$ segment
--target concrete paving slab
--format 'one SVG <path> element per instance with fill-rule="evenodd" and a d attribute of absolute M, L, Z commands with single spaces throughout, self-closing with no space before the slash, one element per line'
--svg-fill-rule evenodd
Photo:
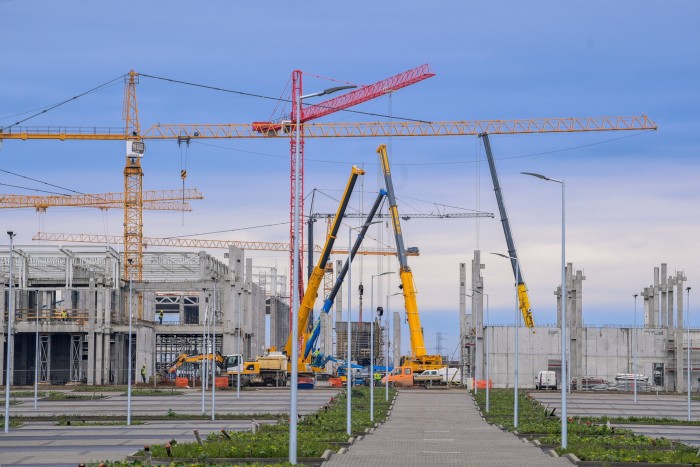
<path fill-rule="evenodd" d="M 683 395 L 672 395 L 638 394 L 636 405 L 631 394 L 589 393 L 573 392 L 567 396 L 567 415 L 574 416 L 649 417 L 662 418 L 666 417 L 681 420 L 687 419 L 687 398 Z M 556 414 L 560 414 L 561 404 L 561 392 L 529 392 L 530 395 L 551 408 L 556 408 Z M 691 419 L 700 421 L 700 402 L 691 400 Z"/>
<path fill-rule="evenodd" d="M 412 389 L 400 390 L 388 421 L 351 446 L 346 453 L 333 455 L 324 465 L 329 467 L 344 466 L 470 466 L 508 466 L 539 467 L 572 465 L 567 459 L 551 457 L 530 443 L 524 441 L 485 422 L 479 414 L 470 396 L 463 390 L 447 390 L 435 391 Z"/>
<path fill-rule="evenodd" d="M 120 460 L 147 445 L 163 444 L 173 438 L 180 441 L 195 441 L 192 429 L 198 429 L 203 437 L 222 428 L 232 431 L 250 430 L 251 420 L 198 420 L 164 419 L 149 421 L 142 425 L 88 426 L 58 426 L 46 421 L 30 421 L 21 427 L 11 429 L 9 433 L 0 433 L 0 466 L 72 466 L 93 461 Z M 111 398 L 79 401 L 68 400 L 52 401 L 40 400 L 38 410 L 33 411 L 33 398 L 19 398 L 23 403 L 11 406 L 11 415 L 37 416 L 42 415 L 63 415 L 80 420 L 80 416 L 99 415 L 113 415 L 126 417 L 127 397 L 115 393 Z M 235 391 L 217 391 L 216 400 L 217 413 L 262 413 L 285 414 L 289 411 L 290 398 L 289 388 L 241 392 L 240 400 L 236 398 Z M 175 396 L 133 396 L 132 401 L 132 420 L 138 420 L 139 415 L 165 415 L 169 409 L 182 414 L 201 414 L 201 392 L 186 390 L 186 394 Z M 339 392 L 336 388 L 310 391 L 299 391 L 299 414 L 314 413 Z M 205 399 L 205 412 L 211 414 L 211 399 L 209 393 Z"/>

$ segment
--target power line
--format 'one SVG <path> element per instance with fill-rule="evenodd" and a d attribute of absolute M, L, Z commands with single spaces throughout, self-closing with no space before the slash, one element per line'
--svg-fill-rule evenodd
<path fill-rule="evenodd" d="M 124 75 L 120 75 L 120 76 L 109 81 L 77 95 L 53 105 L 49 106 L 41 111 L 35 113 L 24 119 L 18 121 L 13 124 L 0 128 L 0 132 L 13 127 L 13 126 L 17 126 L 27 121 L 50 111 L 67 103 L 77 99 L 91 93 L 99 90 L 110 85 L 116 81 L 124 77 Z"/>
<path fill-rule="evenodd" d="M 540 152 L 509 156 L 503 156 L 495 158 L 497 160 L 504 160 L 533 157 L 571 151 L 583 148 L 610 143 L 620 140 L 635 137 L 653 131 L 651 130 L 645 130 L 640 132 L 619 137 L 587 144 Z M 274 158 L 288 159 L 289 155 L 277 155 L 252 151 L 241 150 L 199 141 L 192 141 L 195 143 L 215 148 L 255 155 Z M 478 161 L 455 161 L 451 162 L 436 162 L 414 163 L 399 163 L 401 162 L 392 163 L 392 166 L 441 166 L 474 164 Z M 346 161 L 340 161 L 305 158 L 305 162 L 311 162 L 329 164 L 341 164 L 345 165 L 351 163 Z M 367 162 L 364 164 L 376 166 L 380 164 L 377 163 Z"/>
<path fill-rule="evenodd" d="M 9 171 L 4 169 L 0 169 L 0 172 L 2 172 L 33 181 L 39 183 L 57 188 L 78 194 L 84 195 L 84 193 L 78 191 L 63 187 L 40 180 L 36 179 L 20 174 Z M 54 193 L 56 194 L 63 195 L 63 193 Z M 53 192 L 46 191 L 46 193 L 51 193 Z M 43 191 L 41 190 L 33 190 L 36 191 Z M 29 187 L 25 189 L 30 189 Z"/>
<path fill-rule="evenodd" d="M 253 229 L 270 227 L 275 226 L 289 224 L 289 222 L 284 222 L 276 223 L 254 226 L 223 230 L 198 233 L 175 236 L 164 237 L 165 239 L 170 239 L 199 236 L 206 235 L 222 233 L 232 232 L 244 230 L 249 230 Z"/>
<path fill-rule="evenodd" d="M 6 186 L 8 187 L 21 189 L 38 192 L 51 194 L 63 196 L 69 196 L 64 193 L 61 193 L 43 190 L 26 187 L 9 184 L 3 183 L 0 182 L 1 187 L 2 186 Z"/>
<path fill-rule="evenodd" d="M 145 77 L 164 81 L 179 84 L 217 91 L 252 97 L 286 103 L 292 103 L 290 99 L 277 98 L 260 94 L 246 92 L 190 82 L 140 73 L 139 75 Z M 342 109 L 339 111 L 376 117 L 389 118 L 389 116 L 382 114 L 346 109 Z M 393 116 L 392 118 L 407 121 L 423 123 L 431 123 L 425 120 Z M 320 104 L 310 104 L 309 107 L 331 108 L 331 107 Z"/>

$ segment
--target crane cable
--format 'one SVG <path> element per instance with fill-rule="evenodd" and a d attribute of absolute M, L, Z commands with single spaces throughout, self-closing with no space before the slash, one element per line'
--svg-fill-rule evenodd
<path fill-rule="evenodd" d="M 188 150 L 190 143 L 190 137 L 178 137 L 177 143 L 180 149 L 180 175 L 182 182 L 182 224 L 184 227 L 185 207 L 185 183 L 187 176 L 187 168 Z M 184 154 L 183 151 L 183 142 L 185 143 L 184 148 Z"/>

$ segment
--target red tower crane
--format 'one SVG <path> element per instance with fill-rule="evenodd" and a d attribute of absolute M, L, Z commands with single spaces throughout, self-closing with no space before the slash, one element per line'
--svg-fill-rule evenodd
<path fill-rule="evenodd" d="M 296 159 L 297 155 L 296 128 L 297 117 L 296 113 L 297 105 L 302 94 L 302 80 L 303 72 L 295 69 L 292 73 L 292 103 L 291 122 L 287 123 L 259 122 L 253 122 L 253 130 L 262 133 L 283 129 L 291 136 L 290 143 L 290 245 L 294 244 L 295 237 L 299 239 L 299 254 L 297 271 L 290 271 L 290 291 L 293 283 L 292 274 L 298 274 L 299 297 L 303 296 L 304 291 L 303 282 L 303 223 L 300 216 L 304 211 L 303 203 L 304 173 L 304 137 L 303 126 L 299 130 L 299 165 L 300 169 L 299 178 L 301 196 L 298 202 L 299 212 L 294 212 L 295 201 Z M 307 122 L 359 104 L 373 99 L 434 76 L 428 64 L 425 64 L 375 83 L 307 107 L 299 107 L 301 110 L 299 118 L 300 126 Z M 299 217 L 298 230 L 295 232 L 294 216 Z M 290 249 L 290 270 L 293 263 L 294 253 Z"/>

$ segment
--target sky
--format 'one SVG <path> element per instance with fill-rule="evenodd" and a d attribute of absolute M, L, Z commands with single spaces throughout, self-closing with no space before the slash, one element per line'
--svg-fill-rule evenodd
<path fill-rule="evenodd" d="M 491 136 L 491 141 L 511 224 L 536 323 L 556 323 L 556 290 L 561 278 L 561 186 L 520 174 L 533 171 L 566 181 L 566 260 L 585 273 L 583 311 L 586 324 L 632 324 L 635 306 L 633 296 L 653 282 L 653 268 L 667 262 L 669 274 L 683 270 L 693 291 L 700 275 L 698 187 L 700 172 L 698 129 L 700 101 L 699 4 L 693 1 L 539 2 L 492 1 L 452 2 L 385 1 L 379 2 L 234 2 L 47 0 L 0 0 L 0 37 L 4 43 L 0 79 L 0 126 L 4 127 L 103 84 L 109 85 L 23 122 L 22 125 L 122 127 L 123 77 L 128 71 L 274 98 L 264 99 L 141 76 L 137 89 L 141 127 L 159 123 L 246 123 L 271 119 L 295 68 L 304 71 L 304 93 L 347 83 L 367 85 L 428 62 L 436 76 L 354 108 L 371 115 L 341 112 L 322 118 L 323 122 L 398 120 L 402 118 L 432 121 L 645 115 L 658 124 L 658 131 Z M 400 212 L 491 212 L 496 218 L 411 220 L 403 224 L 405 244 L 420 247 L 420 257 L 410 257 L 427 348 L 433 352 L 440 332 L 444 352 L 453 353 L 458 341 L 459 263 L 470 265 L 475 249 L 481 249 L 492 323 L 514 323 L 514 279 L 507 260 L 488 254 L 507 251 L 481 141 L 474 137 L 429 138 L 376 138 L 307 140 L 305 151 L 306 214 L 313 195 L 315 212 L 333 212 L 354 163 L 367 171 L 351 200 L 350 211 L 367 210 L 382 182 L 375 155 L 378 144 L 388 144 Z M 144 189 L 181 189 L 180 170 L 187 169 L 186 187 L 202 190 L 205 200 L 192 202 L 193 213 L 145 212 L 144 235 L 158 237 L 199 234 L 198 238 L 287 242 L 289 213 L 289 142 L 285 140 L 218 140 L 196 141 L 184 148 L 173 141 L 149 142 L 143 159 Z M 123 191 L 124 144 L 116 142 L 4 141 L 0 150 L 0 193 L 36 194 L 40 191 L 94 193 Z M 16 245 L 29 245 L 37 231 L 121 235 L 123 212 L 53 207 L 41 216 L 30 209 L 2 211 L 2 227 L 17 232 Z M 397 275 L 371 279 L 378 271 L 396 270 L 396 260 L 368 257 L 356 262 L 352 284 L 365 283 L 364 311 L 399 290 Z M 288 255 L 269 252 L 250 252 L 256 265 L 288 269 Z M 391 245 L 393 240 L 385 225 L 374 228 L 368 246 Z M 691 325 L 700 325 L 695 299 L 690 295 Z M 352 220 L 342 226 L 338 244 L 346 246 Z M 392 311 L 401 310 L 400 298 L 388 299 Z M 641 321 L 643 306 L 639 300 L 637 320 Z M 57 186 L 11 175 L 8 171 Z M 224 251 L 210 251 L 222 261 Z M 317 225 L 317 240 L 325 231 Z M 409 342 L 404 326 L 404 350 Z"/>

